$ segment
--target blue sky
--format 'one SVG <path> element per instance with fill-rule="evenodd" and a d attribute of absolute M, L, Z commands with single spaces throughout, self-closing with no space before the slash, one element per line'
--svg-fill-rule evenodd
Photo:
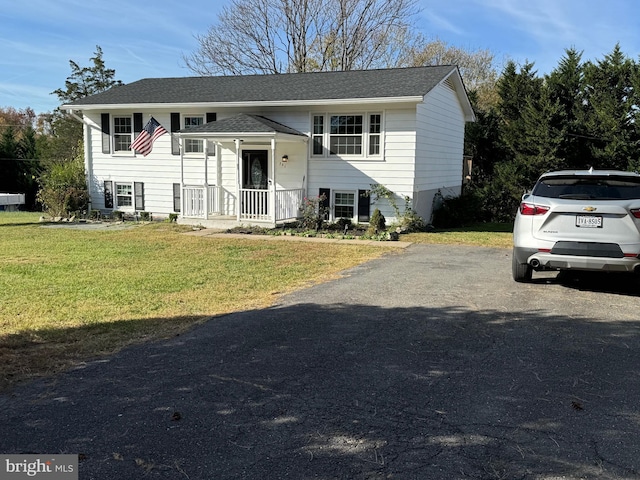
<path fill-rule="evenodd" d="M 62 87 L 70 72 L 69 59 L 87 67 L 97 45 L 101 46 L 106 66 L 116 70 L 116 78 L 128 84 L 140 78 L 186 76 L 192 74 L 183 65 L 182 57 L 196 50 L 198 45 L 194 35 L 205 33 L 227 0 L 207 0 L 136 2 L 123 0 L 0 0 L 0 107 L 31 108 L 40 113 L 53 110 L 58 104 L 57 97 L 49 93 Z M 493 0 L 420 0 L 423 9 L 416 24 L 426 35 L 469 50 L 490 49 L 500 63 L 507 58 L 520 63 L 532 61 L 541 75 L 556 67 L 566 48 L 573 47 L 583 52 L 583 60 L 598 60 L 611 51 L 618 41 L 625 55 L 638 60 L 640 52 L 640 3 L 635 0 Z"/>

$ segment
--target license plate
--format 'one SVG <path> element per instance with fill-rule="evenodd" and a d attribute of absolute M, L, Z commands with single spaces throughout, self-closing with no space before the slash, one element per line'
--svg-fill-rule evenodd
<path fill-rule="evenodd" d="M 576 226 L 580 228 L 603 228 L 602 220 L 602 216 L 584 215 L 576 215 Z"/>

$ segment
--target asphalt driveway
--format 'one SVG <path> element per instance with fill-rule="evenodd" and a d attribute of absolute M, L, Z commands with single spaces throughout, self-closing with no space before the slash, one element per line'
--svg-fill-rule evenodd
<path fill-rule="evenodd" d="M 482 248 L 416 245 L 348 271 L 345 277 L 288 295 L 272 308 L 223 316 L 169 341 L 130 348 L 113 357 L 90 363 L 55 378 L 25 385 L 0 398 L 0 453 L 80 453 L 80 479 L 283 479 L 640 479 L 640 328 L 638 284 L 628 277 L 536 275 L 534 284 L 515 284 L 510 277 L 510 251 Z"/>

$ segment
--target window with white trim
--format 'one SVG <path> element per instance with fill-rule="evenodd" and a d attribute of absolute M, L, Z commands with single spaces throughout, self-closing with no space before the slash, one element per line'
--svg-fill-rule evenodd
<path fill-rule="evenodd" d="M 133 131 L 132 124 L 132 117 L 130 116 L 123 117 L 119 116 L 113 116 L 113 138 L 114 152 L 130 151 L 130 146 L 132 142 Z"/>
<path fill-rule="evenodd" d="M 357 113 L 355 114 L 321 114 L 312 116 L 312 157 L 336 157 L 359 158 L 380 157 L 383 151 L 382 144 L 383 140 L 382 113 Z"/>
<path fill-rule="evenodd" d="M 324 155 L 324 115 L 313 115 L 313 128 L 312 133 L 313 149 L 313 155 Z"/>
<path fill-rule="evenodd" d="M 131 183 L 115 183 L 115 208 L 124 207 L 133 207 L 133 188 Z"/>
<path fill-rule="evenodd" d="M 334 191 L 333 205 L 334 215 L 333 214 L 334 219 L 345 218 L 352 219 L 355 215 L 355 192 L 341 191 Z"/>
<path fill-rule="evenodd" d="M 331 155 L 362 155 L 363 134 L 363 115 L 332 115 L 330 119 L 329 144 L 329 150 Z"/>
<path fill-rule="evenodd" d="M 381 114 L 369 114 L 369 133 L 368 135 L 369 153 L 370 156 L 375 156 L 380 155 L 381 131 Z"/>
<path fill-rule="evenodd" d="M 203 140 L 198 140 L 185 138 L 184 143 L 184 149 L 185 153 L 201 153 L 204 151 Z M 204 116 L 202 115 L 195 116 L 194 114 L 190 116 L 184 116 L 184 128 L 187 128 L 202 125 L 204 124 Z"/>

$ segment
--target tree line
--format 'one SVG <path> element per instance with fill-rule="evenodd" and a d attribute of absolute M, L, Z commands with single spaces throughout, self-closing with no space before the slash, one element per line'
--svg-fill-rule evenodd
<path fill-rule="evenodd" d="M 532 188 L 539 175 L 546 171 L 568 169 L 611 169 L 637 171 L 640 167 L 640 64 L 622 52 L 620 45 L 616 45 L 611 52 L 599 60 L 582 61 L 582 52 L 568 48 L 554 70 L 543 76 L 538 75 L 532 62 L 518 66 L 514 61 L 508 62 L 495 85 L 495 103 L 482 106 L 474 104 L 478 122 L 467 125 L 465 150 L 473 159 L 474 166 L 471 181 L 461 198 L 445 200 L 445 210 L 439 214 L 439 222 L 446 224 L 480 221 L 512 221 L 522 195 Z M 473 102 L 475 92 L 470 91 Z"/>
<path fill-rule="evenodd" d="M 54 217 L 86 209 L 89 198 L 84 172 L 83 127 L 78 120 L 58 109 L 37 116 L 32 108 L 18 109 L 8 107 L 0 109 L 0 193 L 25 193 L 25 208 L 32 210 L 45 210 Z M 70 60 L 71 73 L 65 83 L 65 87 L 53 91 L 61 103 L 71 102 L 89 95 L 99 93 L 123 82 L 115 79 L 115 70 L 106 68 L 101 47 L 97 46 L 89 66 L 82 66 Z"/>

